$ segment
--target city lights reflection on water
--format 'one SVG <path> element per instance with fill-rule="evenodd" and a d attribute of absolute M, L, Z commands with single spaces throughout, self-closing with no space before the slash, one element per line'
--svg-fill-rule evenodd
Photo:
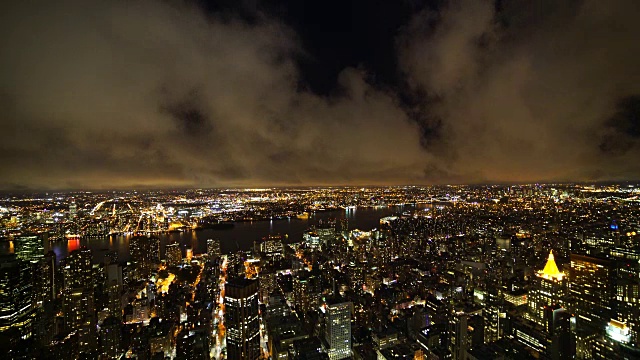
<path fill-rule="evenodd" d="M 296 242 L 301 240 L 303 232 L 313 225 L 317 225 L 320 220 L 325 221 L 329 219 L 348 219 L 350 229 L 358 228 L 364 230 L 368 230 L 379 227 L 379 218 L 411 209 L 412 206 L 407 205 L 399 207 L 359 208 L 356 212 L 352 209 L 345 211 L 320 212 L 312 214 L 308 220 L 293 219 L 247 222 L 235 223 L 234 228 L 227 230 L 220 230 L 206 229 L 199 231 L 193 231 L 158 234 L 161 241 L 161 256 L 164 256 L 164 247 L 169 244 L 178 243 L 185 247 L 190 246 L 196 254 L 206 252 L 206 239 L 217 238 L 221 240 L 221 250 L 226 253 L 238 250 L 246 250 L 252 247 L 255 241 L 259 241 L 264 237 L 271 234 L 277 234 L 288 235 L 288 242 Z M 65 257 L 70 252 L 82 246 L 86 246 L 92 250 L 95 262 L 101 262 L 108 251 L 117 251 L 120 262 L 130 260 L 129 249 L 129 241 L 132 235 L 112 235 L 102 237 L 93 237 L 56 242 L 50 244 L 50 249 L 54 251 L 58 261 Z"/>

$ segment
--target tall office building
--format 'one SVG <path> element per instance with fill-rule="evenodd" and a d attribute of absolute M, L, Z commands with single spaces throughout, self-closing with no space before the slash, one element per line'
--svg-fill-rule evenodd
<path fill-rule="evenodd" d="M 208 239 L 207 242 L 207 253 L 210 258 L 218 257 L 222 255 L 221 250 L 221 244 L 219 239 Z"/>
<path fill-rule="evenodd" d="M 166 245 L 165 250 L 165 254 L 167 266 L 177 266 L 181 264 L 182 260 L 182 251 L 179 244 L 175 243 L 176 244 L 172 244 Z"/>
<path fill-rule="evenodd" d="M 571 299 L 571 305 L 570 309 L 576 314 L 579 326 L 583 324 L 599 329 L 603 328 L 608 322 L 612 316 L 611 304 L 615 287 L 615 278 L 613 268 L 613 262 L 609 259 L 598 257 L 570 254 L 571 266 L 569 276 L 570 282 L 569 286 Z"/>
<path fill-rule="evenodd" d="M 237 278 L 227 282 L 225 286 L 225 325 L 227 329 L 227 359 L 234 360 L 246 359 L 251 360 L 261 358 L 260 343 L 258 297 L 258 281 L 241 278 Z"/>
<path fill-rule="evenodd" d="M 533 288 L 530 291 L 528 300 L 529 310 L 532 316 L 532 320 L 541 325 L 544 323 L 544 310 L 546 306 L 557 305 L 564 306 L 565 301 L 567 294 L 566 275 L 558 269 L 554 257 L 553 252 L 550 252 L 547 262 L 543 270 L 538 271 L 535 275 Z"/>
<path fill-rule="evenodd" d="M 615 285 L 615 298 L 612 307 L 615 311 L 615 315 L 614 319 L 619 323 L 625 323 L 629 330 L 629 344 L 636 347 L 640 345 L 640 250 L 636 250 L 617 248 L 611 251 L 611 255 L 616 264 L 615 269 L 616 274 Z"/>
<path fill-rule="evenodd" d="M 353 306 L 351 302 L 341 302 L 341 300 L 331 300 L 321 308 L 324 312 L 325 320 L 325 340 L 329 347 L 327 351 L 331 360 L 338 360 L 347 358 L 351 356 L 351 315 Z"/>
<path fill-rule="evenodd" d="M 129 243 L 129 247 L 131 258 L 133 265 L 133 277 L 138 280 L 147 278 L 150 274 L 154 266 L 159 263 L 160 255 L 160 243 L 159 238 L 155 237 L 137 236 L 130 239 Z"/>
<path fill-rule="evenodd" d="M 550 343 L 547 351 L 552 360 L 566 360 L 575 359 L 576 355 L 576 318 L 565 309 L 558 305 L 553 306 L 547 306 L 545 309 L 545 326 L 550 338 Z"/>
<path fill-rule="evenodd" d="M 30 263 L 34 273 L 32 276 L 34 296 L 34 303 L 36 314 L 34 324 L 34 337 L 38 343 L 46 346 L 50 344 L 55 334 L 55 317 L 56 309 L 55 302 L 57 295 L 58 283 L 56 265 L 56 254 L 50 251 L 38 261 Z"/>
<path fill-rule="evenodd" d="M 9 255 L 0 255 L 0 332 L 4 332 L 9 330 L 14 329 L 16 335 L 24 339 L 32 336 L 32 331 L 35 314 L 32 277 L 32 269 L 31 264 L 19 259 L 13 254 Z"/>
<path fill-rule="evenodd" d="M 44 250 L 43 241 L 41 237 L 37 235 L 24 235 L 16 237 L 13 241 L 14 245 L 14 252 L 17 258 L 21 260 L 28 261 L 37 261 L 44 256 Z"/>

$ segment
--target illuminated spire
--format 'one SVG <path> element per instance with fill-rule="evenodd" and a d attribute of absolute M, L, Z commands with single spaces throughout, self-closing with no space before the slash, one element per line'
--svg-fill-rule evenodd
<path fill-rule="evenodd" d="M 560 272 L 555 262 L 553 254 L 551 250 L 549 254 L 548 260 L 543 270 L 538 272 L 538 275 L 548 279 L 560 280 L 564 277 L 564 273 Z"/>

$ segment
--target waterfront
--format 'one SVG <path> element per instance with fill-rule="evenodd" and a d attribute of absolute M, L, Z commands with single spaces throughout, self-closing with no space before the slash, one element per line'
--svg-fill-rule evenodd
<path fill-rule="evenodd" d="M 200 231 L 191 231 L 159 235 L 161 242 L 161 256 L 164 256 L 164 249 L 167 244 L 180 243 L 183 247 L 190 246 L 196 254 L 206 252 L 206 240 L 212 238 L 220 239 L 223 253 L 227 253 L 238 250 L 247 250 L 253 245 L 255 241 L 259 242 L 264 236 L 279 234 L 283 236 L 286 243 L 299 242 L 302 238 L 303 232 L 312 226 L 329 219 L 348 219 L 350 229 L 370 230 L 379 226 L 379 218 L 415 209 L 410 205 L 390 207 L 380 207 L 374 208 L 368 207 L 351 210 L 328 211 L 312 213 L 308 220 L 295 219 L 247 222 L 237 222 L 232 229 L 224 230 L 205 229 Z M 107 251 L 117 251 L 119 261 L 126 261 L 130 260 L 129 249 L 129 240 L 132 236 L 118 235 L 111 236 L 83 238 L 79 240 L 72 240 L 57 242 L 49 244 L 51 250 L 55 252 L 58 260 L 63 259 L 69 252 L 86 245 L 91 250 L 94 257 L 94 262 L 101 262 Z"/>

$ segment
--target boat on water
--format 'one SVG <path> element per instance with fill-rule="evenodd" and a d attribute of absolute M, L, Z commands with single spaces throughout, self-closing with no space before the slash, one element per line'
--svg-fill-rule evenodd
<path fill-rule="evenodd" d="M 297 214 L 296 217 L 298 219 L 305 220 L 309 219 L 309 213 L 307 212 L 302 212 L 304 213 Z"/>

